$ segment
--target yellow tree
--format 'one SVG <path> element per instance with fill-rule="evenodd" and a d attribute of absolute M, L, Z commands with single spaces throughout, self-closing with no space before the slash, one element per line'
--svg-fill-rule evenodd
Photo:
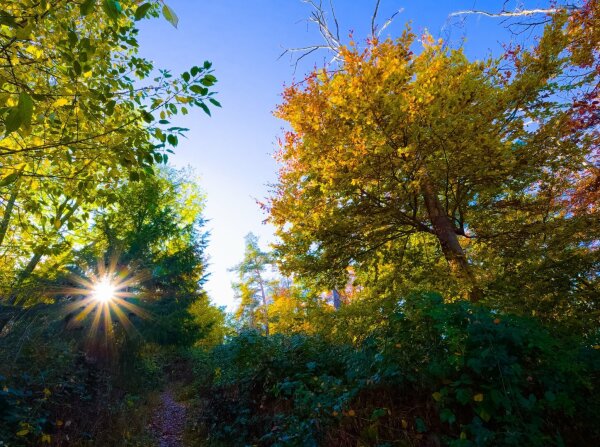
<path fill-rule="evenodd" d="M 277 156 L 282 166 L 269 205 L 270 221 L 275 224 L 281 241 L 277 247 L 284 270 L 320 276 L 329 285 L 344 283 L 340 277 L 348 266 L 366 267 L 395 251 L 393 262 L 404 262 L 405 252 L 446 260 L 457 293 L 477 302 L 485 292 L 486 266 L 473 255 L 490 241 L 535 233 L 549 217 L 560 218 L 556 197 L 539 191 L 554 190 L 561 179 L 556 172 L 577 172 L 585 161 L 586 147 L 575 138 L 564 138 L 568 114 L 556 108 L 552 97 L 558 87 L 553 83 L 568 62 L 560 56 L 569 42 L 563 30 L 566 18 L 561 16 L 547 27 L 536 49 L 522 52 L 515 73 L 502 71 L 502 60 L 469 61 L 461 50 L 452 50 L 424 35 L 424 48 L 418 55 L 411 51 L 416 36 L 407 31 L 398 41 L 372 39 L 365 50 L 349 47 L 340 49 L 337 69 L 315 71 L 303 83 L 287 88 L 276 115 L 288 122 L 292 130 L 286 133 Z"/>

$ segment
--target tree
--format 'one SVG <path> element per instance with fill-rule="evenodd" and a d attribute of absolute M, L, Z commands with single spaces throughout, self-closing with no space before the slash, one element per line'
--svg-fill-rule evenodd
<path fill-rule="evenodd" d="M 269 336 L 268 295 L 268 283 L 265 277 L 266 269 L 272 262 L 269 254 L 260 249 L 258 237 L 251 233 L 245 236 L 245 247 L 244 258 L 241 263 L 234 267 L 232 271 L 236 272 L 238 276 L 238 281 L 233 284 L 237 297 L 241 300 L 235 315 L 242 324 L 242 325 L 254 328 L 261 326 L 264 328 L 265 335 Z"/>
<path fill-rule="evenodd" d="M 555 82 L 570 62 L 562 55 L 569 42 L 563 28 L 567 18 L 563 14 L 548 26 L 535 49 L 521 51 L 514 73 L 503 71 L 502 60 L 469 61 L 460 49 L 452 50 L 424 35 L 424 50 L 417 55 L 411 51 L 415 36 L 408 31 L 395 42 L 372 39 L 364 51 L 352 46 L 340 50 L 341 63 L 334 71 L 315 70 L 303 83 L 288 87 L 276 115 L 291 124 L 277 155 L 282 166 L 277 184 L 267 206 L 281 242 L 277 246 L 284 270 L 319 276 L 326 285 L 337 284 L 349 264 L 363 272 L 390 264 L 418 263 L 440 267 L 438 260 L 444 258 L 452 275 L 444 289 L 478 302 L 489 282 L 489 270 L 498 271 L 497 257 L 485 259 L 485 250 L 494 250 L 497 256 L 509 247 L 544 246 L 538 235 L 559 232 L 575 241 L 582 241 L 581 229 L 591 220 L 572 220 L 557 200 L 556 191 L 564 191 L 568 184 L 563 175 L 583 170 L 590 143 L 581 130 L 565 131 L 569 113 L 554 100 L 564 86 Z M 405 260 L 407 252 L 417 257 Z"/>
<path fill-rule="evenodd" d="M 0 201 L 0 248 L 4 255 L 3 260 L 5 296 L 15 297 L 10 291 L 21 288 L 42 260 L 64 253 L 74 241 L 73 232 L 83 226 L 95 208 L 114 201 L 113 189 L 127 179 L 138 180 L 152 175 L 154 165 L 166 162 L 184 129 L 170 125 L 170 118 L 177 113 L 187 114 L 189 107 L 198 106 L 210 114 L 207 104 L 219 105 L 209 90 L 216 81 L 208 61 L 176 77 L 166 70 L 156 71 L 151 63 L 137 55 L 138 47 L 136 22 L 146 17 L 157 16 L 162 5 L 163 16 L 175 24 L 177 20 L 169 7 L 158 2 L 148 2 L 105 0 L 102 5 L 92 0 L 77 2 L 63 0 L 41 1 L 4 1 L 0 22 Z"/>

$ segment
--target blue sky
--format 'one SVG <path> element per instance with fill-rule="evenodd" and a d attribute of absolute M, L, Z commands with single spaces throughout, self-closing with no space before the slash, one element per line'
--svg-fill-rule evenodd
<path fill-rule="evenodd" d="M 306 21 L 311 11 L 308 5 L 298 0 L 166 0 L 179 17 L 179 27 L 175 30 L 165 19 L 142 21 L 140 37 L 141 55 L 155 62 L 157 67 L 169 69 L 178 74 L 206 60 L 212 61 L 218 81 L 216 89 L 223 108 L 214 110 L 210 119 L 200 109 L 178 118 L 174 124 L 190 128 L 187 139 L 181 139 L 175 155 L 171 159 L 176 166 L 192 166 L 200 177 L 201 186 L 207 196 L 206 216 L 211 236 L 208 251 L 211 275 L 206 287 L 214 302 L 232 309 L 235 305 L 230 284 L 234 277 L 227 270 L 242 259 L 245 234 L 251 231 L 258 235 L 266 248 L 274 230 L 261 222 L 266 218 L 254 201 L 268 195 L 268 185 L 276 180 L 276 165 L 271 155 L 284 123 L 273 117 L 272 112 L 280 100 L 283 86 L 301 78 L 315 65 L 321 66 L 327 58 L 325 53 L 315 53 L 302 61 L 295 73 L 289 57 L 277 58 L 285 49 L 322 43 L 317 28 Z M 503 1 L 417 0 L 382 0 L 378 22 L 382 23 L 398 9 L 403 8 L 382 36 L 398 37 L 409 20 L 418 35 L 426 29 L 436 37 L 450 38 L 456 45 L 466 36 L 465 48 L 469 57 L 478 58 L 500 53 L 499 41 L 510 38 L 500 21 L 479 16 L 470 16 L 460 25 L 456 20 L 448 21 L 448 15 L 454 11 L 473 8 L 497 11 L 502 7 Z M 357 42 L 368 35 L 375 0 L 333 0 L 342 36 L 347 36 L 351 29 Z M 539 6 L 536 2 L 527 2 L 528 7 Z M 511 1 L 506 7 L 515 7 Z"/>

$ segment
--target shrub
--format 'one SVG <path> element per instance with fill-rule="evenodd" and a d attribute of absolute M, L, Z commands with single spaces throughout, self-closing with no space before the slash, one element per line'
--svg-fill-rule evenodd
<path fill-rule="evenodd" d="M 502 445 L 591 445 L 600 438 L 600 396 L 597 381 L 600 370 L 600 351 L 593 349 L 594 344 L 577 338 L 556 337 L 536 320 L 503 314 L 464 302 L 446 303 L 438 295 L 421 293 L 398 303 L 385 321 L 358 344 L 334 342 L 323 337 L 301 335 L 264 337 L 255 332 L 244 332 L 196 360 L 199 388 L 209 401 L 201 417 L 206 435 L 217 444 L 236 445 L 251 444 L 281 446 L 332 445 L 369 445 L 442 444 L 456 446 Z"/>

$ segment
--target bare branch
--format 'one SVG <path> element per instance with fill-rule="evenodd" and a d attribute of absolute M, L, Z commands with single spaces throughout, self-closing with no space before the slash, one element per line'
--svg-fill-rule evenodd
<path fill-rule="evenodd" d="M 299 57 L 297 57 L 293 65 L 294 69 L 294 74 L 296 73 L 298 64 L 301 60 L 314 52 L 318 50 L 323 49 L 329 50 L 330 48 L 324 45 L 316 45 L 312 46 L 301 48 L 286 49 L 278 58 L 279 59 L 286 54 L 296 52 L 303 52 Z"/>
<path fill-rule="evenodd" d="M 339 33 L 339 24 L 335 13 L 335 9 L 333 5 L 333 0 L 330 0 L 330 8 L 332 12 L 332 16 L 335 24 L 336 30 L 336 37 L 338 41 L 340 40 Z"/>
<path fill-rule="evenodd" d="M 384 30 L 391 24 L 396 16 L 404 11 L 404 8 L 400 8 L 393 14 L 390 17 L 383 25 L 377 34 L 377 37 L 379 37 Z"/>
<path fill-rule="evenodd" d="M 379 7 L 380 3 L 380 0 L 377 0 L 375 6 L 371 21 L 371 33 L 372 37 L 375 37 L 376 33 L 376 27 L 375 23 L 378 12 Z"/>
<path fill-rule="evenodd" d="M 289 48 L 282 52 L 278 58 L 279 59 L 287 54 L 296 53 L 303 53 L 293 64 L 295 71 L 301 59 L 318 50 L 323 49 L 329 51 L 333 54 L 330 64 L 340 60 L 339 52 L 343 45 L 340 35 L 340 26 L 336 14 L 333 0 L 328 0 L 324 7 L 323 0 L 302 0 L 302 2 L 308 4 L 312 9 L 308 21 L 317 25 L 319 32 L 324 43 L 316 45 L 312 45 L 296 48 Z M 394 12 L 379 30 L 376 23 L 381 0 L 376 0 L 373 13 L 371 19 L 371 37 L 378 37 L 392 22 L 396 16 L 405 9 L 402 8 Z M 333 28 L 330 27 L 328 20 L 328 13 L 333 22 Z"/>
<path fill-rule="evenodd" d="M 512 12 L 504 11 L 497 13 L 492 13 L 481 10 L 467 10 L 457 11 L 450 14 L 449 17 L 468 15 L 480 15 L 497 18 L 498 17 L 518 17 L 529 16 L 539 14 L 555 14 L 564 10 L 570 11 L 579 10 L 580 7 L 573 5 L 564 5 L 566 6 L 555 8 L 534 9 L 518 10 Z"/>

